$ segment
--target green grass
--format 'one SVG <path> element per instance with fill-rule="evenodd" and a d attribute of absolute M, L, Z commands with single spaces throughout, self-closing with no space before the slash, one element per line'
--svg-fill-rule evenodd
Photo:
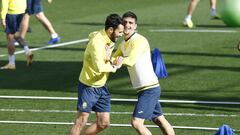
<path fill-rule="evenodd" d="M 236 44 L 240 36 L 239 32 L 240 28 L 229 28 L 220 20 L 210 20 L 209 1 L 201 1 L 193 15 L 193 20 L 196 26 L 194 30 L 234 30 L 238 32 L 234 33 L 186 33 L 164 32 L 149 32 L 153 29 L 188 29 L 182 26 L 182 22 L 186 12 L 187 6 L 189 1 L 169 0 L 154 0 L 150 1 L 146 0 L 117 1 L 103 0 L 99 1 L 87 0 L 58 0 L 49 5 L 44 1 L 44 9 L 47 16 L 52 22 L 56 30 L 61 37 L 62 42 L 77 40 L 87 38 L 89 33 L 103 28 L 105 17 L 109 14 L 115 12 L 121 14 L 130 10 L 134 11 L 139 17 L 138 26 L 138 32 L 147 37 L 152 48 L 156 47 L 160 48 L 165 61 L 169 76 L 167 79 L 160 79 L 161 89 L 161 99 L 168 100 L 188 100 L 225 101 L 240 102 L 240 87 L 239 83 L 240 77 L 240 65 L 239 61 L 240 55 L 236 48 Z M 26 57 L 22 54 L 16 55 L 17 70 L 13 71 L 6 71 L 0 70 L 0 95 L 73 97 L 77 97 L 77 83 L 82 64 L 83 54 L 85 47 L 85 42 L 73 45 L 49 49 L 34 52 L 35 60 L 31 68 L 26 68 Z M 234 117 L 181 116 L 166 115 L 166 117 L 172 125 L 177 126 L 213 127 L 215 128 L 219 127 L 223 124 L 228 124 L 233 128 L 239 130 L 240 113 L 240 105 L 222 105 L 162 103 L 164 113 L 182 113 L 228 115 L 237 115 Z M 49 100 L 5 99 L 0 99 L 0 109 L 50 110 L 75 110 L 77 101 Z M 63 135 L 68 133 L 70 125 L 45 125 L 23 124 L 0 124 L 0 135 L 24 135 L 28 134 L 35 135 Z M 0 120 L 66 122 L 73 122 L 76 113 L 23 112 L 11 111 L 0 111 Z M 136 98 L 136 92 L 132 88 L 126 68 L 122 68 L 115 74 L 111 74 L 107 84 L 112 95 L 112 98 Z M 45 45 L 49 38 L 49 36 L 46 31 L 36 19 L 32 16 L 31 21 L 31 27 L 33 32 L 27 35 L 27 41 L 32 48 L 41 47 Z M 111 127 L 100 134 L 105 135 L 135 135 L 137 134 L 132 127 Z M 132 112 L 134 104 L 130 103 L 112 102 L 112 111 L 117 112 Z M 176 129 L 176 135 L 213 135 L 215 131 Z M 129 124 L 132 116 L 128 114 L 111 114 L 111 123 L 125 124 Z M 7 53 L 5 36 L 3 32 L 0 35 L 0 55 Z M 159 129 L 155 128 L 150 128 L 151 132 L 155 135 L 161 134 Z M 0 64 L 1 66 L 7 63 L 7 57 L 0 57 Z M 90 117 L 89 122 L 94 122 L 94 114 Z M 145 124 L 153 124 L 147 120 Z M 22 50 L 17 47 L 17 51 Z"/>

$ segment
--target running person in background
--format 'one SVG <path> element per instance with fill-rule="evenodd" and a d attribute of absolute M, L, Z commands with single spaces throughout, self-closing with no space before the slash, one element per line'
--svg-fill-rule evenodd
<path fill-rule="evenodd" d="M 15 48 L 14 43 L 17 37 L 15 37 L 15 34 L 19 29 L 22 19 L 26 9 L 26 0 L 2 0 L 1 22 L 4 30 L 5 30 L 7 41 L 8 55 L 9 63 L 2 67 L 0 68 L 3 69 L 8 69 L 12 70 L 16 69 L 15 58 L 14 51 L 15 53 Z M 27 57 L 27 66 L 30 66 L 32 63 L 33 58 L 33 54 L 30 51 L 28 46 L 24 40 L 22 39 L 20 39 L 22 44 L 24 48 L 25 53 Z"/>
<path fill-rule="evenodd" d="M 188 7 L 187 14 L 184 20 L 183 24 L 188 27 L 191 28 L 193 28 L 194 25 L 192 21 L 192 15 L 196 7 L 200 0 L 191 0 Z M 210 8 L 211 15 L 213 19 L 221 19 L 217 16 L 216 7 L 217 0 L 210 0 L 210 6 L 211 10 Z"/>
<path fill-rule="evenodd" d="M 111 14 L 106 18 L 105 25 L 105 29 L 99 30 L 101 31 L 94 32 L 89 35 L 89 41 L 86 48 L 84 55 L 83 62 L 83 67 L 80 74 L 78 86 L 78 100 L 77 107 L 78 111 L 77 116 L 75 122 L 70 131 L 69 135 L 80 135 L 80 133 L 83 128 L 88 120 L 89 115 L 91 111 L 95 111 L 96 117 L 96 122 L 92 123 L 85 131 L 82 131 L 84 135 L 94 135 L 100 132 L 109 126 L 110 122 L 110 93 L 105 85 L 108 78 L 109 72 L 116 72 L 117 69 L 121 67 L 122 63 L 121 57 L 117 58 L 116 65 L 112 65 L 110 61 L 111 57 L 111 51 L 113 50 L 114 44 L 119 37 L 123 35 L 123 27 L 122 20 L 120 16 L 116 14 Z"/>
<path fill-rule="evenodd" d="M 21 29 L 19 35 L 20 37 L 24 39 L 29 27 L 29 23 L 30 17 L 31 15 L 35 15 L 35 16 L 38 20 L 45 28 L 49 33 L 51 37 L 47 44 L 49 45 L 54 44 L 60 42 L 60 38 L 56 32 L 55 31 L 51 23 L 45 15 L 43 11 L 43 6 L 42 8 L 41 0 L 27 0 L 27 8 L 26 13 L 23 18 Z M 48 3 L 52 3 L 52 0 L 48 0 Z"/>
<path fill-rule="evenodd" d="M 160 86 L 157 77 L 154 72 L 151 60 L 151 56 L 150 47 L 148 42 L 146 38 L 139 34 L 135 32 L 137 25 L 137 16 L 133 12 L 129 11 L 129 12 L 124 13 L 122 18 L 124 25 L 124 40 L 122 44 L 120 44 L 117 50 L 114 55 L 115 58 L 123 55 L 123 65 L 126 65 L 129 73 L 133 88 L 137 90 L 138 94 L 138 100 L 135 106 L 131 123 L 133 127 L 140 135 L 151 135 L 151 133 L 144 125 L 144 120 L 152 120 L 155 124 L 159 126 L 164 134 L 165 135 L 175 135 L 174 131 L 172 127 L 163 115 L 160 103 L 158 101 L 160 97 Z"/>

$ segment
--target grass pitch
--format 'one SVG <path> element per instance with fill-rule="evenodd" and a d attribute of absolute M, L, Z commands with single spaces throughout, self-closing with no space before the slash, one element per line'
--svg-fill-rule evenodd
<path fill-rule="evenodd" d="M 45 13 L 50 20 L 61 37 L 62 42 L 72 41 L 87 38 L 89 33 L 96 30 L 102 29 L 104 25 L 105 17 L 111 13 L 117 13 L 122 14 L 127 11 L 132 10 L 139 16 L 138 27 L 138 32 L 147 37 L 152 48 L 158 47 L 161 51 L 165 61 L 169 76 L 167 79 L 160 80 L 161 88 L 161 99 L 170 100 L 187 100 L 220 101 L 240 102 L 240 87 L 239 83 L 240 77 L 240 65 L 239 61 L 240 55 L 236 48 L 236 44 L 240 39 L 239 28 L 232 28 L 226 27 L 221 20 L 210 20 L 209 1 L 201 1 L 193 15 L 193 21 L 196 27 L 192 30 L 198 31 L 203 30 L 214 31 L 212 30 L 235 31 L 230 33 L 210 32 L 152 32 L 152 30 L 190 30 L 182 26 L 182 22 L 187 10 L 188 1 L 170 0 L 154 0 L 150 1 L 146 0 L 116 1 L 104 0 L 100 1 L 88 0 L 73 0 L 69 1 L 63 0 L 58 0 L 49 5 L 44 0 L 44 9 Z M 77 82 L 82 65 L 83 54 L 85 47 L 85 42 L 73 45 L 43 50 L 35 51 L 34 63 L 30 69 L 25 66 L 26 59 L 23 53 L 16 56 L 17 71 L 6 71 L 0 70 L 0 95 L 19 96 L 30 96 L 77 97 Z M 240 105 L 177 104 L 175 103 L 162 103 L 163 111 L 167 114 L 166 117 L 173 126 L 211 127 L 217 128 L 226 123 L 235 129 L 239 129 L 240 115 L 239 117 Z M 74 111 L 76 107 L 76 101 L 52 100 L 0 99 L 0 121 L 8 121 L 6 120 L 16 121 L 72 122 L 75 116 L 74 112 L 65 113 L 63 112 L 32 112 L 28 110 L 67 110 Z M 15 135 L 63 135 L 68 133 L 70 125 L 48 125 L 26 124 L 4 124 L 0 123 L 0 135 L 4 135 L 8 134 Z M 110 78 L 107 84 L 112 95 L 112 98 L 136 98 L 136 93 L 132 88 L 126 68 L 123 68 L 115 74 L 111 74 Z M 27 41 L 32 48 L 43 47 L 49 39 L 49 35 L 46 31 L 36 19 L 32 16 L 30 25 L 33 31 L 27 35 Z M 136 133 L 132 127 L 111 127 L 100 134 L 105 135 L 135 135 Z M 111 114 L 111 123 L 120 124 L 130 124 L 131 114 Z M 134 104 L 117 102 L 112 104 L 112 112 L 132 112 Z M 213 135 L 215 131 L 175 129 L 177 135 Z M 5 34 L 2 32 L 0 35 L 0 55 L 7 54 Z M 2 66 L 8 62 L 7 57 L 0 57 L 0 65 Z M 155 128 L 150 128 L 151 132 L 155 135 L 161 134 L 159 129 Z M 94 115 L 91 116 L 89 122 L 94 122 Z M 186 114 L 202 114 L 195 116 L 187 116 Z M 175 113 L 185 114 L 181 116 L 173 115 Z M 208 114 L 213 114 L 216 116 L 205 116 Z M 146 121 L 146 125 L 153 123 Z M 9 108 L 15 110 L 10 112 Z M 17 51 L 22 50 L 17 47 Z"/>

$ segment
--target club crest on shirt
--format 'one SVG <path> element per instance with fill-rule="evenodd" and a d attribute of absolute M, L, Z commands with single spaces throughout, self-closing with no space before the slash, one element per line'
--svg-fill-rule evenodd
<path fill-rule="evenodd" d="M 87 102 L 83 102 L 82 107 L 84 110 L 87 106 Z"/>

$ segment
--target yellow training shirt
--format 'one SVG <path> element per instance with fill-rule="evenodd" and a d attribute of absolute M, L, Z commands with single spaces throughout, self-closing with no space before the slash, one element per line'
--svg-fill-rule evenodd
<path fill-rule="evenodd" d="M 137 91 L 140 91 L 159 86 L 158 78 L 157 77 L 154 72 L 151 60 L 151 55 L 149 43 L 145 37 L 137 33 L 134 33 L 129 39 L 120 44 L 117 50 L 114 55 L 114 57 L 120 56 L 124 56 L 123 64 L 126 65 L 129 73 L 133 88 L 137 89 Z"/>
<path fill-rule="evenodd" d="M 89 36 L 89 41 L 87 45 L 86 49 L 84 53 L 83 66 L 79 79 L 83 84 L 94 87 L 100 87 L 104 86 L 108 78 L 109 72 L 116 72 L 116 68 L 111 65 L 110 62 L 107 61 L 107 54 L 105 48 L 106 45 L 110 45 L 111 46 L 114 44 L 110 39 L 106 33 L 105 30 L 101 30 L 101 31 L 91 33 Z"/>
<path fill-rule="evenodd" d="M 4 20 L 6 19 L 6 14 L 20 14 L 25 13 L 25 12 L 27 5 L 27 0 L 2 0 L 2 8 L 1 15 L 1 19 L 5 19 Z"/>

